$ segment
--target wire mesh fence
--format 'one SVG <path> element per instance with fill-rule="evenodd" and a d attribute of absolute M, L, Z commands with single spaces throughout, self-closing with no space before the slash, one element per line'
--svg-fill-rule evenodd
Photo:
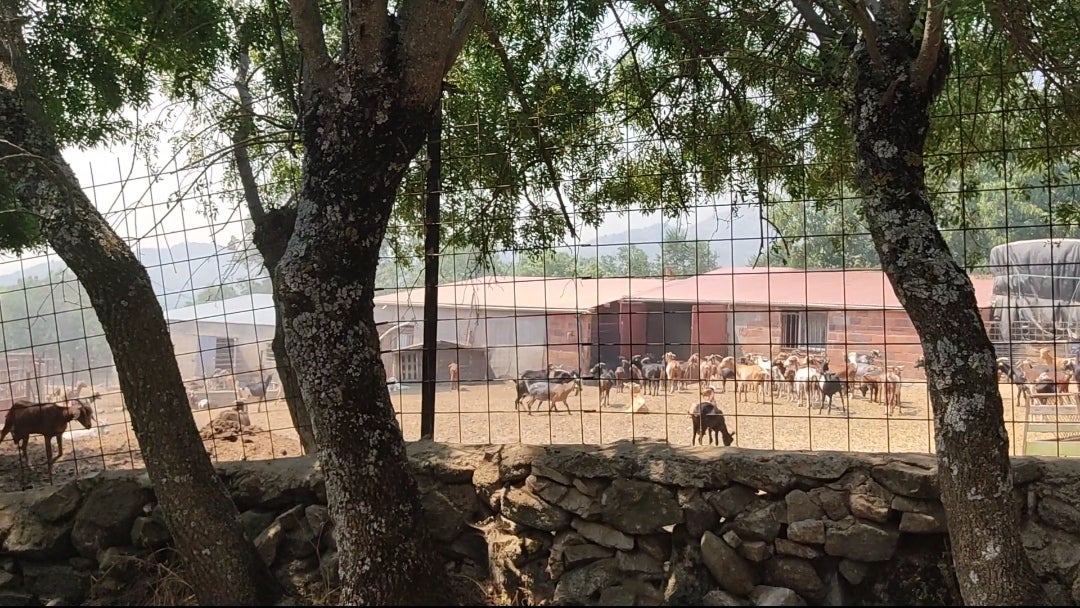
<path fill-rule="evenodd" d="M 919 337 L 878 261 L 858 200 L 838 176 L 831 198 L 797 196 L 781 188 L 761 188 L 754 162 L 770 162 L 768 152 L 745 166 L 684 168 L 676 200 L 659 190 L 664 205 L 635 203 L 566 210 L 578 233 L 548 250 L 534 229 L 555 207 L 537 215 L 535 198 L 553 206 L 553 189 L 503 183 L 510 176 L 465 170 L 493 154 L 490 134 L 514 128 L 520 117 L 459 119 L 475 100 L 461 92 L 447 99 L 449 122 L 442 135 L 443 211 L 435 374 L 434 440 L 467 443 L 602 443 L 649 438 L 691 445 L 691 409 L 707 400 L 721 409 L 735 446 L 779 450 L 934 451 L 934 426 Z M 174 163 L 164 169 L 75 164 L 86 191 L 145 264 L 166 316 L 193 416 L 215 460 L 271 458 L 301 454 L 271 347 L 276 325 L 270 278 L 251 240 L 252 227 L 240 188 L 232 186 L 224 157 L 194 169 Z M 967 269 L 986 328 L 1004 362 L 1000 385 L 1011 452 L 1072 455 L 1077 444 L 1051 440 L 1080 429 L 1080 387 L 1074 377 L 1080 247 L 1076 227 L 1054 221 L 1054 207 L 1078 203 L 1077 179 L 1070 166 L 1049 153 L 1041 166 L 1011 161 L 1007 154 L 974 166 L 960 161 L 933 189 L 942 210 L 941 227 L 958 263 Z M 83 289 L 55 255 L 44 253 L 6 262 L 0 277 L 0 321 L 5 359 L 0 367 L 0 410 L 17 399 L 46 400 L 94 396 L 98 422 L 91 430 L 72 427 L 57 476 L 142 464 L 104 334 Z M 424 319 L 422 181 L 406 181 L 378 268 L 374 310 L 391 399 L 406 441 L 421 437 Z M 619 162 L 688 143 L 630 129 L 625 109 L 592 109 L 587 117 L 548 113 L 533 119 L 578 121 L 577 150 L 560 166 L 559 187 L 612 195 L 630 176 Z M 996 124 L 1002 129 L 1046 108 L 1000 106 L 965 110 L 974 127 Z M 817 375 L 824 365 L 843 376 L 843 389 L 826 397 Z M 510 226 L 520 245 L 487 251 L 501 240 L 481 238 Z M 214 423 L 243 400 L 245 424 Z M 510 207 L 482 206 L 508 188 L 519 198 Z M 574 165 L 574 159 L 599 158 L 597 148 L 614 145 L 601 166 Z M 748 137 L 747 133 L 718 127 L 701 139 Z M 3 442 L 0 455 L 15 471 L 15 446 Z M 959 159 L 971 153 L 962 137 L 948 153 Z M 42 448 L 35 437 L 29 451 L 41 474 Z M 1002 79 L 1005 74 L 956 75 L 952 88 L 965 78 Z M 657 112 L 677 113 L 680 109 L 657 102 Z"/>

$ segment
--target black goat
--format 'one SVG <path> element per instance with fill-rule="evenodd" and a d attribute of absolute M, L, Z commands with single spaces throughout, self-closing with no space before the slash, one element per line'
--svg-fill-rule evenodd
<path fill-rule="evenodd" d="M 827 362 L 823 367 L 823 371 L 819 382 L 822 396 L 821 403 L 819 407 L 819 414 L 825 407 L 825 399 L 828 398 L 828 413 L 830 413 L 833 405 L 833 396 L 840 393 L 842 404 L 844 399 L 843 391 L 845 390 L 846 383 L 835 373 L 827 370 Z M 844 408 L 846 411 L 847 407 L 845 404 Z"/>
<path fill-rule="evenodd" d="M 1013 365 L 1008 358 L 999 358 L 997 361 L 997 372 L 1017 387 L 1017 393 L 1021 400 L 1025 399 L 1029 405 L 1031 401 L 1031 390 L 1028 379 L 1021 369 Z M 1053 387 L 1042 392 L 1053 392 Z M 1068 371 L 1070 363 L 1066 363 L 1066 368 Z M 1075 378 L 1075 370 L 1073 373 Z"/>
<path fill-rule="evenodd" d="M 734 439 L 734 433 L 729 433 L 723 414 L 716 405 L 708 401 L 697 403 L 691 410 L 690 414 L 692 421 L 693 432 L 692 437 L 692 446 L 696 443 L 704 444 L 704 435 L 708 432 L 710 445 L 719 445 L 718 435 L 723 437 L 724 446 L 730 446 Z"/>

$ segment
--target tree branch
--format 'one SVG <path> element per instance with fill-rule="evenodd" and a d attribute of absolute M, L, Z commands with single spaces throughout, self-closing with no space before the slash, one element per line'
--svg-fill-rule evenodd
<path fill-rule="evenodd" d="M 268 5 L 275 37 L 275 43 L 278 49 L 279 56 L 281 63 L 283 79 L 287 84 L 288 101 L 293 111 L 297 121 L 301 115 L 300 105 L 293 84 L 293 80 L 288 78 L 288 74 L 286 69 L 288 66 L 286 50 L 282 33 L 282 28 L 281 21 L 276 7 L 278 0 L 269 0 Z"/>
<path fill-rule="evenodd" d="M 492 25 L 486 16 L 482 15 L 479 20 L 480 25 L 501 61 L 515 97 L 524 113 L 529 117 L 529 128 L 533 135 L 537 145 L 539 153 L 544 164 L 560 207 L 561 212 L 566 223 L 571 236 L 576 239 L 577 235 L 559 186 L 560 179 L 549 151 L 545 145 L 543 136 L 539 123 L 539 118 L 526 97 L 522 83 L 517 77 L 505 47 L 502 43 Z"/>
<path fill-rule="evenodd" d="M 841 0 L 849 11 L 861 31 L 866 42 L 867 50 L 874 67 L 881 69 L 883 65 L 883 61 L 877 40 L 878 36 L 876 24 L 869 17 L 868 10 L 862 0 Z"/>
<path fill-rule="evenodd" d="M 464 0 L 463 6 L 455 19 L 447 52 L 445 68 L 443 73 L 444 77 L 454 65 L 469 35 L 485 9 L 485 0 Z"/>
<path fill-rule="evenodd" d="M 251 165 L 246 142 L 254 135 L 253 104 L 252 98 L 247 82 L 250 65 L 249 49 L 244 45 L 240 50 L 237 65 L 237 73 L 234 82 L 238 94 L 241 114 L 233 137 L 234 145 L 234 158 L 251 219 L 257 223 L 265 216 L 265 211 Z"/>
<path fill-rule="evenodd" d="M 945 0 L 927 0 L 927 8 L 920 51 L 911 68 L 911 76 L 913 84 L 919 91 L 925 91 L 938 62 L 940 49 L 942 43 Z"/>
<path fill-rule="evenodd" d="M 434 107 L 442 92 L 442 84 L 447 58 L 446 51 L 449 45 L 456 9 L 455 0 L 403 0 L 397 17 L 400 27 L 400 38 L 404 54 L 403 102 L 406 107 L 430 109 Z"/>
<path fill-rule="evenodd" d="M 814 9 L 810 0 L 791 0 L 794 6 L 814 34 L 823 41 L 838 38 L 837 32 L 831 27 L 827 23 Z"/>
<path fill-rule="evenodd" d="M 304 68 L 302 76 L 304 96 L 309 99 L 315 92 L 328 92 L 336 81 L 336 70 L 327 50 L 320 11 L 316 0 L 289 0 L 290 11 L 300 50 Z"/>
<path fill-rule="evenodd" d="M 378 71 L 384 63 L 386 43 L 389 21 L 387 9 L 387 0 L 343 0 L 343 20 L 342 27 L 343 59 L 348 65 L 358 67 L 363 73 L 372 74 Z"/>

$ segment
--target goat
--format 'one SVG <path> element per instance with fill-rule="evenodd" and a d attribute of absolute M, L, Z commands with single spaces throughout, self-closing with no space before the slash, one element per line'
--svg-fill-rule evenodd
<path fill-rule="evenodd" d="M 792 381 L 794 385 L 794 400 L 801 404 L 805 402 L 809 409 L 812 396 L 820 390 L 819 381 L 821 373 L 812 367 L 806 366 L 796 370 Z"/>
<path fill-rule="evenodd" d="M 580 394 L 582 389 L 580 379 L 575 375 L 560 379 L 534 380 L 528 384 L 528 395 L 531 400 L 527 405 L 530 416 L 532 412 L 532 406 L 545 401 L 549 402 L 549 412 L 557 410 L 557 404 L 561 402 L 565 405 L 568 413 L 570 413 L 568 398 L 572 395 Z"/>
<path fill-rule="evenodd" d="M 24 461 L 29 467 L 27 448 L 30 435 L 39 434 L 44 435 L 48 473 L 51 481 L 53 464 L 62 457 L 63 451 L 62 437 L 70 421 L 76 420 L 86 429 L 91 428 L 96 419 L 91 403 L 100 396 L 96 393 L 87 400 L 73 397 L 74 404 L 45 402 L 39 403 L 22 399 L 15 400 L 6 415 L 4 425 L 0 433 L 0 443 L 10 432 L 19 450 L 21 465 Z M 57 454 L 55 459 L 52 454 L 52 441 L 54 437 L 57 445 Z"/>
<path fill-rule="evenodd" d="M 238 396 L 242 399 L 253 397 L 257 399 L 257 411 L 261 411 L 262 404 L 265 400 L 267 388 L 273 377 L 273 373 L 268 373 L 258 382 L 254 382 L 239 386 L 237 389 Z"/>
<path fill-rule="evenodd" d="M 735 385 L 735 400 L 738 401 L 740 394 L 745 394 L 749 389 L 753 389 L 755 393 L 759 394 L 763 402 L 764 398 L 764 392 L 766 385 L 766 380 L 770 377 L 769 373 L 757 365 L 741 365 L 737 365 Z"/>
<path fill-rule="evenodd" d="M 666 392 L 677 392 L 682 384 L 683 370 L 681 363 L 673 352 L 668 352 L 663 355 L 664 366 L 664 370 L 666 378 L 664 383 Z"/>
<path fill-rule="evenodd" d="M 637 364 L 641 372 L 644 390 L 645 394 L 658 395 L 662 384 L 664 384 L 667 375 L 665 365 L 658 363 L 653 363 L 650 356 L 635 355 L 630 362 Z"/>
<path fill-rule="evenodd" d="M 690 414 L 692 422 L 692 446 L 696 443 L 704 445 L 704 435 L 708 432 L 710 445 L 719 445 L 719 440 L 718 434 L 722 438 L 725 446 L 730 446 L 734 439 L 735 434 L 729 432 L 723 414 L 717 406 L 710 401 L 702 401 L 691 408 Z"/>
<path fill-rule="evenodd" d="M 459 366 L 455 361 L 448 364 L 449 379 L 450 389 L 455 391 L 460 390 L 460 385 Z"/>
<path fill-rule="evenodd" d="M 688 359 L 684 362 L 680 363 L 680 369 L 682 377 L 682 388 L 686 390 L 691 382 L 700 381 L 700 358 L 698 353 L 692 353 Z"/>
<path fill-rule="evenodd" d="M 590 369 L 590 376 L 599 378 L 598 384 L 599 388 L 599 402 L 600 406 L 609 405 L 609 401 L 610 391 L 615 382 L 615 376 L 613 371 L 607 368 L 606 363 L 600 362 Z"/>
<path fill-rule="evenodd" d="M 554 364 L 549 364 L 547 370 L 526 370 L 522 372 L 520 377 L 515 382 L 517 393 L 515 404 L 515 409 L 519 411 L 522 399 L 529 395 L 529 391 L 528 386 L 530 382 L 538 380 L 545 380 L 551 378 L 566 378 L 570 377 L 570 373 L 557 368 Z"/>
<path fill-rule="evenodd" d="M 997 359 L 997 369 L 999 376 L 1007 380 L 1017 389 L 1018 401 L 1025 402 L 1030 406 L 1031 400 L 1031 392 L 1028 380 L 1023 371 L 1023 367 L 1029 362 L 1025 360 L 1014 366 L 1008 358 L 1003 357 Z"/>
<path fill-rule="evenodd" d="M 827 360 L 823 365 L 821 375 L 818 383 L 821 391 L 821 399 L 818 412 L 820 413 L 825 407 L 825 401 L 828 397 L 828 409 L 827 413 L 830 413 L 833 405 L 833 396 L 840 392 L 843 404 L 844 397 L 843 392 L 847 383 L 837 374 L 828 370 Z M 843 405 L 844 409 L 847 410 L 847 405 Z"/>
<path fill-rule="evenodd" d="M 887 368 L 884 380 L 884 397 L 886 414 L 891 413 L 893 409 L 902 410 L 901 403 L 901 374 L 903 370 L 903 366 L 892 366 Z"/>
<path fill-rule="evenodd" d="M 1052 371 L 1060 369 L 1064 369 L 1064 365 L 1067 359 L 1058 359 L 1054 354 L 1051 348 L 1044 347 L 1040 349 L 1039 354 L 1041 361 L 1049 366 Z"/>

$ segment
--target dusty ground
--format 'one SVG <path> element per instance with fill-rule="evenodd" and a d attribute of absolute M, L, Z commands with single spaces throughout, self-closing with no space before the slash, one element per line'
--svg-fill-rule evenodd
<path fill-rule="evenodd" d="M 621 439 L 664 439 L 676 445 L 691 445 L 691 424 L 688 411 L 698 400 L 698 387 L 645 398 L 649 413 L 629 413 L 629 392 L 611 391 L 610 406 L 599 407 L 599 388 L 586 385 L 581 395 L 570 399 L 571 412 L 548 413 L 545 403 L 541 413 L 514 412 L 516 391 L 509 381 L 462 385 L 459 393 L 440 387 L 436 402 L 435 440 L 464 443 L 512 443 L 554 444 L 606 443 Z M 808 409 L 779 396 L 763 403 L 754 399 L 735 401 L 730 382 L 728 393 L 717 393 L 717 404 L 724 413 L 730 431 L 735 432 L 735 447 L 788 450 L 834 450 L 880 452 L 933 452 L 933 425 L 925 383 L 904 383 L 901 393 L 902 411 L 886 416 L 884 406 L 857 395 L 850 402 L 850 416 L 837 408 L 839 397 L 835 397 L 831 414 L 813 407 Z M 420 438 L 420 390 L 392 391 L 407 440 Z M 1022 431 L 1025 407 L 1014 407 L 1009 385 L 1002 385 L 1006 426 L 1011 437 Z M 1020 446 L 1012 445 L 1015 454 Z"/>
<path fill-rule="evenodd" d="M 571 412 L 548 413 L 546 403 L 538 413 L 514 412 L 515 389 L 510 381 L 482 384 L 463 384 L 458 392 L 441 385 L 437 393 L 435 439 L 442 442 L 562 444 L 605 443 L 621 439 L 666 439 L 676 445 L 690 445 L 691 426 L 687 411 L 698 400 L 696 386 L 670 394 L 645 397 L 649 413 L 628 413 L 629 393 L 611 392 L 610 406 L 600 407 L 598 388 L 586 385 L 581 395 L 570 399 Z M 902 387 L 902 411 L 886 417 L 883 405 L 857 395 L 850 403 L 850 416 L 834 406 L 832 414 L 802 407 L 781 397 L 764 403 L 753 400 L 735 402 L 730 391 L 716 397 L 739 447 L 790 450 L 833 450 L 887 452 L 933 452 L 933 427 L 924 384 L 908 383 Z M 144 467 L 119 394 L 108 394 L 98 403 L 99 431 L 64 437 L 64 457 L 55 465 L 53 479 L 55 484 L 102 469 L 127 469 Z M 256 413 L 251 406 L 252 433 L 232 442 L 217 437 L 203 442 L 213 461 L 268 459 L 302 453 L 284 401 L 275 401 Z M 0 446 L 0 489 L 8 491 L 47 483 L 43 438 L 34 435 L 28 449 L 34 471 L 20 474 L 14 442 L 7 438 Z M 417 440 L 420 433 L 420 391 L 419 387 L 391 392 L 407 440 Z M 1012 439 L 1023 433 L 1024 407 L 1015 407 L 1008 385 L 1002 385 L 1007 430 Z M 192 412 L 199 428 L 203 428 L 224 409 Z M 1011 453 L 1018 454 L 1021 446 L 1013 439 Z"/>

